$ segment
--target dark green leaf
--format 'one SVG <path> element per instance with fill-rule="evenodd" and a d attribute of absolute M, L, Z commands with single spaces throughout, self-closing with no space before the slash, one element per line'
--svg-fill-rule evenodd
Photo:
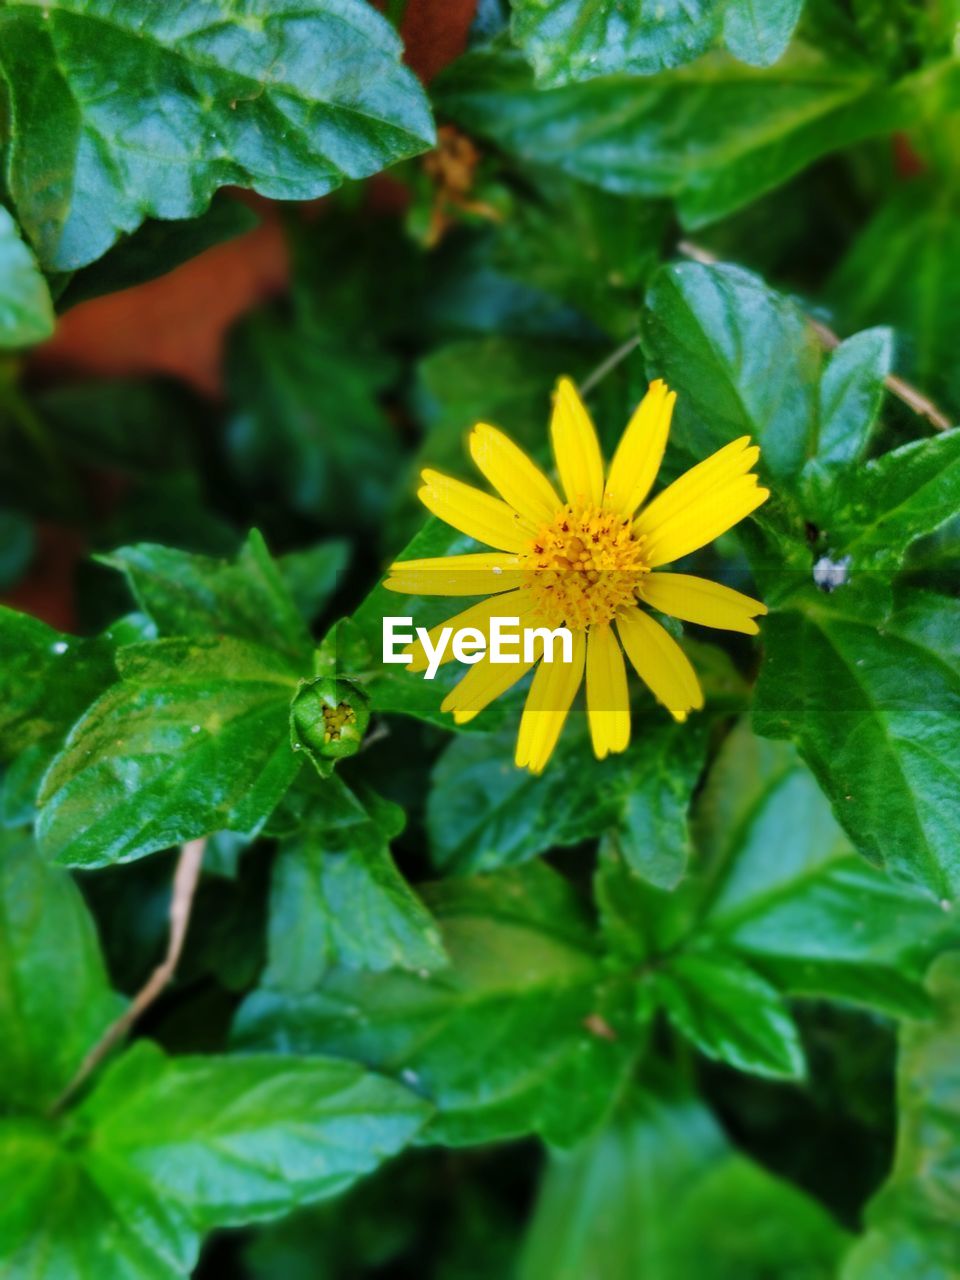
<path fill-rule="evenodd" d="M 124 573 L 139 608 L 151 618 L 161 636 L 204 637 L 219 633 L 279 651 L 303 666 L 303 674 L 308 674 L 311 643 L 304 619 L 292 597 L 277 563 L 271 557 L 260 534 L 253 530 L 234 563 L 151 544 L 123 547 L 98 559 Z"/>
<path fill-rule="evenodd" d="M 551 1159 L 521 1260 L 518 1280 L 583 1280 L 588 1276 L 604 1280 L 688 1280 L 699 1273 L 713 1280 L 764 1280 L 787 1275 L 810 1280 L 831 1280 L 847 1237 L 815 1200 L 734 1149 L 707 1107 L 675 1085 L 657 1091 L 635 1088 L 628 1093 L 607 1128 L 573 1152 Z"/>
<path fill-rule="evenodd" d="M 630 1049 L 605 1020 L 615 1014 L 591 936 L 564 881 L 545 866 L 536 864 L 489 877 L 439 882 L 426 897 L 437 920 L 452 966 L 428 977 L 402 974 L 370 975 L 335 970 L 316 992 L 296 997 L 259 990 L 242 1006 L 235 1034 L 243 1045 L 274 1047 L 289 1052 L 329 1052 L 355 1058 L 402 1078 L 435 1102 L 439 1113 L 427 1132 L 430 1139 L 455 1146 L 533 1132 L 565 1146 L 602 1117 L 630 1060 Z"/>
<path fill-rule="evenodd" d="M 282 580 L 306 623 L 311 625 L 337 590 L 349 558 L 349 544 L 343 539 L 330 539 L 300 551 L 288 553 L 277 558 L 276 566 Z"/>
<path fill-rule="evenodd" d="M 252 835 L 259 830 L 296 774 L 300 760 L 290 749 L 287 723 L 289 702 L 297 679 L 286 658 L 257 646 L 227 637 L 165 640 L 126 647 L 117 656 L 122 679 L 98 700 L 76 726 L 44 779 L 37 836 L 46 855 L 71 865 L 98 866 L 131 859 L 224 828 Z"/>
<path fill-rule="evenodd" d="M 634 726 L 634 738 L 627 752 L 600 762 L 594 758 L 583 723 L 568 727 L 543 777 L 533 778 L 513 765 L 515 729 L 453 741 L 436 766 L 426 815 L 436 864 L 471 872 L 523 862 L 546 850 L 609 833 L 632 868 L 656 884 L 672 887 L 682 875 L 688 851 L 687 810 L 707 745 L 703 726 L 642 720 Z"/>
<path fill-rule="evenodd" d="M 20 238 L 16 224 L 6 209 L 0 205 L 0 348 L 14 348 L 26 346 L 42 341 L 52 334 L 55 322 L 53 307 L 48 287 L 31 251 Z"/>
<path fill-rule="evenodd" d="M 835 813 L 860 853 L 895 874 L 925 886 L 948 905 L 960 887 L 960 793 L 956 785 L 960 767 L 960 743 L 955 728 L 960 711 L 960 663 L 956 643 L 960 630 L 960 601 L 917 590 L 890 615 L 860 601 L 852 582 L 827 595 L 810 588 L 791 597 L 791 607 L 764 620 L 766 655 L 758 691 L 754 725 L 767 737 L 792 737 L 829 797 Z"/>
<path fill-rule="evenodd" d="M 863 457 L 877 419 L 884 393 L 884 379 L 891 371 L 893 351 L 892 335 L 889 329 L 876 328 L 861 332 L 841 343 L 830 356 L 823 371 L 819 396 L 819 430 L 817 438 L 815 462 L 821 467 L 830 468 L 859 461 Z"/>
<path fill-rule="evenodd" d="M 899 1280 L 903 1276 L 923 1276 L 927 1280 L 949 1280 L 956 1273 L 957 1255 L 956 1206 L 960 1192 L 960 1171 L 955 1160 L 960 1131 L 960 1069 L 956 1039 L 960 1030 L 960 956 L 955 951 L 940 958 L 931 969 L 927 985 L 937 1011 L 934 1022 L 902 1026 L 898 1070 L 898 1132 L 895 1163 L 889 1177 L 866 1209 L 867 1232 L 848 1256 L 841 1273 L 843 1280 Z"/>
<path fill-rule="evenodd" d="M 308 991 L 319 983 L 327 969 L 339 964 L 347 968 L 432 970 L 446 963 L 439 935 L 431 916 L 396 868 L 387 843 L 405 816 L 397 807 L 379 800 L 366 806 L 337 776 L 331 776 L 322 786 L 298 833 L 282 845 L 273 872 L 268 933 L 269 963 L 263 980 L 267 986 L 296 993 Z"/>
<path fill-rule="evenodd" d="M 652 998 L 662 1005 L 671 1021 L 704 1055 L 757 1075 L 787 1079 L 802 1078 L 806 1067 L 798 1033 L 779 991 L 730 951 L 711 950 L 681 954 L 669 960 L 652 978 Z"/>
<path fill-rule="evenodd" d="M 796 476 L 814 450 L 818 426 L 817 386 L 822 360 L 821 346 L 807 319 L 792 302 L 769 288 L 760 278 L 736 266 L 685 263 L 663 267 L 648 290 L 643 346 L 651 369 L 678 390 L 675 436 L 693 456 L 702 457 L 741 435 L 750 434 L 762 449 L 762 472 L 781 481 Z"/>
<path fill-rule="evenodd" d="M 34 851 L 31 841 L 0 832 L 0 1088 L 5 1105 L 40 1111 L 54 1101 L 104 1030 L 121 1011 L 124 1002 L 110 988 L 93 923 L 68 873 L 46 865 Z"/>
<path fill-rule="evenodd" d="M 248 186 L 273 199 L 311 199 L 334 189 L 346 178 L 363 177 L 429 146 L 434 135 L 429 109 L 415 78 L 399 61 L 400 43 L 388 23 L 359 0 L 291 0 L 279 10 L 263 9 L 243 15 L 224 0 L 213 0 L 202 7 L 153 5 L 137 16 L 104 0 L 55 0 L 42 9 L 30 3 L 8 3 L 0 14 L 0 59 L 18 126 L 7 158 L 9 190 L 45 265 L 63 271 L 98 259 L 121 233 L 132 231 L 148 216 L 166 219 L 198 216 L 220 185 Z"/>

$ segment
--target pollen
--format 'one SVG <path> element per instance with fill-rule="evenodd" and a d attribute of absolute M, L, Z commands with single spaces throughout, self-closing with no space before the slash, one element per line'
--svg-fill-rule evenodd
<path fill-rule="evenodd" d="M 533 594 L 535 611 L 550 625 L 579 630 L 611 621 L 621 607 L 636 605 L 640 582 L 649 569 L 644 557 L 644 537 L 635 533 L 632 520 L 617 512 L 595 506 L 575 506 L 568 504 L 559 509 L 553 520 L 540 528 L 529 552 L 520 556 L 521 568 L 526 571 L 522 589 Z"/>
<path fill-rule="evenodd" d="M 339 741 L 343 729 L 347 726 L 356 724 L 356 714 L 349 704 L 342 702 L 335 707 L 326 706 L 323 708 L 324 728 L 323 741 L 326 743 Z"/>

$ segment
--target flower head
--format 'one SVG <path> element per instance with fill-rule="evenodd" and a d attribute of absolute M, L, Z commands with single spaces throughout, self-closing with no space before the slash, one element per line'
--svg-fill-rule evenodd
<path fill-rule="evenodd" d="M 661 571 L 666 566 L 718 537 L 761 505 L 769 495 L 752 471 L 761 451 L 745 437 L 733 441 L 682 475 L 644 506 L 664 456 L 676 394 L 655 380 L 630 420 L 606 473 L 595 428 L 573 384 L 565 377 L 558 382 L 549 432 L 563 496 L 538 466 L 499 429 L 480 423 L 468 439 L 472 459 L 499 497 L 433 471 L 424 470 L 419 497 L 434 516 L 496 551 L 394 563 L 385 586 L 401 593 L 486 597 L 441 625 L 454 628 L 475 627 L 486 633 L 494 617 L 520 617 L 523 627 L 567 627 L 573 634 L 572 661 L 493 664 L 486 657 L 472 667 L 441 704 L 460 724 L 469 721 L 535 666 L 519 729 L 515 763 L 538 774 L 545 768 L 584 675 L 592 745 L 598 758 L 626 749 L 630 734 L 630 713 L 624 653 L 653 694 L 679 722 L 704 703 L 697 676 L 680 646 L 647 609 L 706 626 L 755 634 L 766 606 L 741 593 L 699 577 Z M 424 670 L 426 657 L 415 649 L 411 669 Z"/>

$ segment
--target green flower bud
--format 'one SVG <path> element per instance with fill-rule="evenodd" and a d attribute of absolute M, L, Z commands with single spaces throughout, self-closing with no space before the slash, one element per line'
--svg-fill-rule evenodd
<path fill-rule="evenodd" d="M 359 686 L 348 680 L 326 676 L 301 681 L 291 704 L 290 723 L 292 748 L 296 751 L 305 750 L 321 774 L 328 775 L 336 760 L 353 755 L 358 751 L 369 722 L 370 713 L 368 699 Z"/>

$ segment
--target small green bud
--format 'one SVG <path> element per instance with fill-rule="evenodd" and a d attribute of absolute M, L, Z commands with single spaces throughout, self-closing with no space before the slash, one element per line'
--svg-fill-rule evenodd
<path fill-rule="evenodd" d="M 296 751 L 305 750 L 322 775 L 329 775 L 335 761 L 356 754 L 369 724 L 370 711 L 367 697 L 356 683 L 340 678 L 319 676 L 301 682 L 291 704 L 290 723 L 292 748 Z"/>

